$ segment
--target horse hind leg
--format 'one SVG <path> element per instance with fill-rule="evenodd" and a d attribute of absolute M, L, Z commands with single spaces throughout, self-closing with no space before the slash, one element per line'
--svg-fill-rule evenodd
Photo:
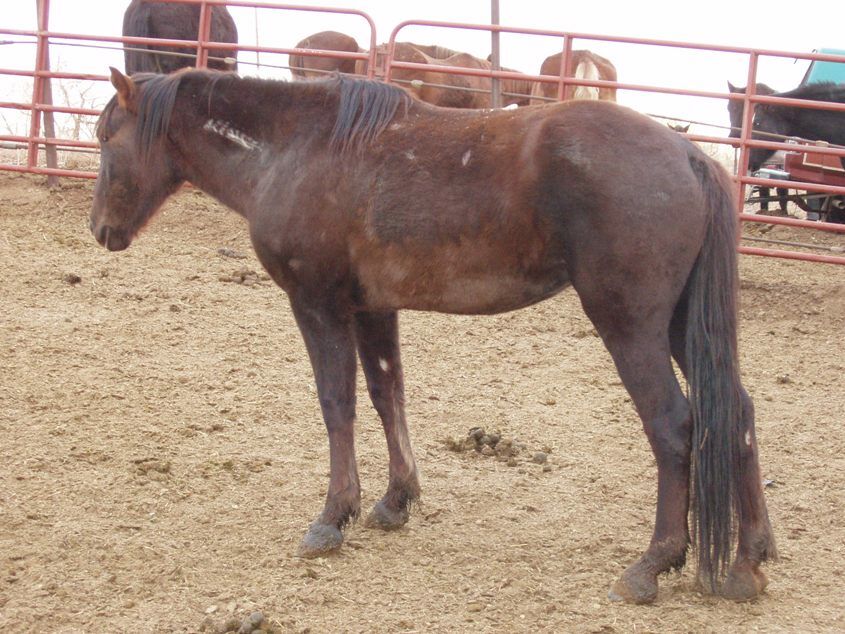
<path fill-rule="evenodd" d="M 752 401 L 746 391 L 741 389 L 743 420 L 737 455 L 738 486 L 737 493 L 738 539 L 736 556 L 720 589 L 720 595 L 735 601 L 745 601 L 753 599 L 760 595 L 767 585 L 767 578 L 760 568 L 760 564 L 767 559 L 777 559 L 777 554 L 766 507 L 759 464 L 759 455 L 754 426 L 754 410 Z"/>
<path fill-rule="evenodd" d="M 680 387 L 672 367 L 669 335 L 670 309 L 656 306 L 650 317 L 641 317 L 636 314 L 623 315 L 617 310 L 610 310 L 587 289 L 581 289 L 582 304 L 601 335 L 639 415 L 657 463 L 657 507 L 653 534 L 648 547 L 639 559 L 625 570 L 609 591 L 609 599 L 639 604 L 654 602 L 657 596 L 659 574 L 683 567 L 690 539 L 688 525 L 691 430 L 691 418 L 689 404 Z M 665 315 L 665 325 L 660 325 L 661 315 Z"/>
<path fill-rule="evenodd" d="M 364 522 L 367 526 L 389 530 L 401 528 L 409 520 L 410 505 L 420 497 L 420 487 L 404 411 L 404 387 L 399 345 L 397 312 L 387 313 L 360 313 L 356 315 L 356 336 L 359 354 L 366 379 L 371 400 L 382 422 L 389 453 L 389 482 L 386 494 L 375 506 Z"/>
<path fill-rule="evenodd" d="M 777 556 L 762 490 L 754 425 L 753 401 L 743 388 L 741 394 L 742 402 L 743 436 L 738 457 L 740 478 L 737 501 L 739 520 L 737 554 L 720 591 L 723 596 L 732 600 L 743 601 L 753 599 L 763 591 L 767 584 L 766 576 L 759 568 L 761 561 Z M 686 333 L 686 304 L 683 300 L 676 310 L 670 330 L 671 351 L 683 374 L 687 376 L 687 366 L 685 341 Z"/>
<path fill-rule="evenodd" d="M 689 406 L 674 375 L 669 358 L 668 345 L 659 341 L 635 340 L 624 342 L 612 342 L 608 345 L 623 381 L 638 411 L 657 464 L 657 499 L 655 525 L 649 546 L 640 558 L 627 568 L 611 589 L 609 598 L 634 603 L 650 603 L 656 599 L 658 587 L 657 578 L 661 573 L 684 567 L 689 540 L 688 518 L 691 422 Z"/>

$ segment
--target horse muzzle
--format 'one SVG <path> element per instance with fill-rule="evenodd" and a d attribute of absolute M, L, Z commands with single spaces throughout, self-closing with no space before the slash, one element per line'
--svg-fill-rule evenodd
<path fill-rule="evenodd" d="M 90 226 L 92 233 L 99 244 L 110 251 L 119 251 L 124 250 L 129 247 L 132 241 L 132 236 L 128 231 L 114 228 L 108 225 L 104 225 L 96 226 L 92 219 Z"/>

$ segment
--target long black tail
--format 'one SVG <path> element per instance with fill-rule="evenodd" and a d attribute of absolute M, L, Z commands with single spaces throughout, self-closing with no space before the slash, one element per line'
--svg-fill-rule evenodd
<path fill-rule="evenodd" d="M 708 580 L 713 592 L 730 564 L 739 476 L 736 458 L 742 418 L 741 390 L 737 350 L 737 232 L 738 222 L 731 192 L 732 184 L 727 174 L 715 163 L 703 157 L 690 157 L 691 165 L 699 179 L 711 215 L 705 238 L 688 284 L 688 313 L 686 339 L 689 392 L 693 423 L 692 468 L 693 518 L 700 579 Z"/>

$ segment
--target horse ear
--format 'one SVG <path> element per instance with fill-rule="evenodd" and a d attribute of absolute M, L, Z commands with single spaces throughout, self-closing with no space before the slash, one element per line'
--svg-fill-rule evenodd
<path fill-rule="evenodd" d="M 727 81 L 728 89 L 729 87 L 729 92 L 734 93 L 739 92 L 738 88 L 735 86 L 729 81 Z"/>
<path fill-rule="evenodd" d="M 123 74 L 114 67 L 110 67 L 111 75 L 111 83 L 117 91 L 118 105 L 123 108 L 135 112 L 135 107 L 136 86 L 131 78 Z"/>

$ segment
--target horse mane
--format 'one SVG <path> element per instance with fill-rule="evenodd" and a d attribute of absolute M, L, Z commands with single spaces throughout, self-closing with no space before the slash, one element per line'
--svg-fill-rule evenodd
<path fill-rule="evenodd" d="M 404 90 L 384 83 L 341 76 L 329 79 L 298 84 L 312 88 L 324 87 L 327 91 L 336 90 L 339 96 L 338 112 L 330 138 L 330 147 L 342 153 L 352 148 L 361 148 L 372 142 L 390 123 L 401 105 L 406 113 L 412 99 Z M 138 121 L 135 132 L 135 141 L 143 160 L 147 160 L 155 143 L 167 133 L 175 105 L 178 89 L 185 78 L 200 75 L 207 77 L 209 82 L 204 89 L 210 104 L 215 84 L 224 79 L 235 81 L 246 81 L 231 74 L 205 71 L 184 71 L 168 75 L 148 73 L 135 74 L 132 78 L 138 89 L 137 115 Z M 115 95 L 104 109 L 97 124 L 96 131 L 98 136 L 108 123 L 118 102 Z M 280 85 L 296 85 L 281 81 L 273 81 Z"/>
<path fill-rule="evenodd" d="M 401 104 L 406 112 L 412 99 L 403 89 L 381 82 L 339 76 L 326 82 L 336 84 L 339 92 L 339 102 L 337 118 L 331 133 L 330 146 L 342 153 L 353 147 L 359 149 L 371 143 L 387 126 L 394 117 Z"/>
<path fill-rule="evenodd" d="M 822 101 L 839 102 L 845 102 L 845 84 L 832 82 L 821 82 L 802 85 L 789 91 L 774 94 L 774 96 L 780 97 Z"/>

